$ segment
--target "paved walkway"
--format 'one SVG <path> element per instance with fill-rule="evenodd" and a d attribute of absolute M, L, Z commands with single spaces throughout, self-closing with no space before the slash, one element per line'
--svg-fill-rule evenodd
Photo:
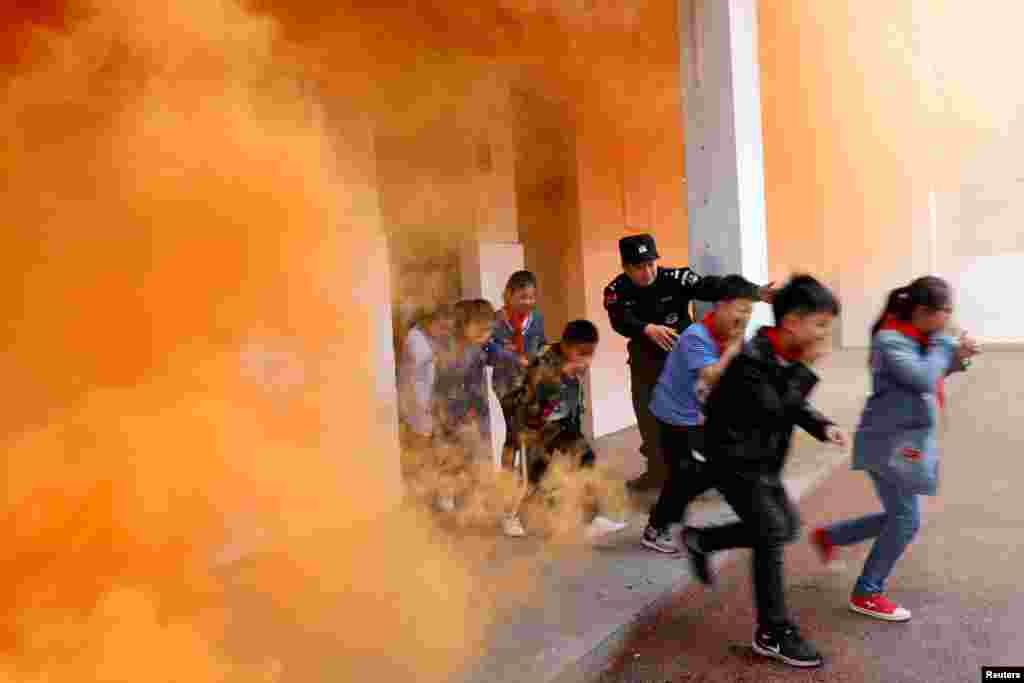
<path fill-rule="evenodd" d="M 939 497 L 924 499 L 923 529 L 890 580 L 890 595 L 914 612 L 914 620 L 905 624 L 882 623 L 848 612 L 844 603 L 870 545 L 844 549 L 848 568 L 836 573 L 824 569 L 803 539 L 787 551 L 787 588 L 790 605 L 803 631 L 815 641 L 827 659 L 825 667 L 815 671 L 796 671 L 753 655 L 749 649 L 753 620 L 747 553 L 737 551 L 723 570 L 718 590 L 712 593 L 692 585 L 633 631 L 615 665 L 599 677 L 603 683 L 830 681 L 905 683 L 980 681 L 982 665 L 1024 665 L 1024 475 L 1024 445 L 1018 433 L 1024 414 L 1024 352 L 991 352 L 981 357 L 973 370 L 951 382 L 943 442 L 943 481 Z M 841 518 L 876 511 L 880 507 L 865 476 L 844 467 L 837 470 L 799 505 L 806 528 Z"/>
<path fill-rule="evenodd" d="M 487 621 L 482 643 L 472 646 L 470 665 L 443 683 L 576 683 L 594 681 L 620 651 L 635 624 L 668 605 L 670 628 L 656 632 L 660 643 L 649 641 L 650 654 L 638 661 L 654 666 L 655 678 L 612 678 L 608 681 L 649 680 L 664 683 L 716 652 L 729 660 L 728 647 L 715 638 L 693 651 L 679 644 L 692 642 L 692 636 L 679 637 L 678 632 L 716 613 L 686 594 L 682 602 L 676 600 L 691 582 L 686 562 L 645 551 L 638 541 L 652 498 L 637 499 L 629 528 L 594 545 L 551 543 L 539 538 L 505 539 L 496 528 L 448 528 L 448 518 L 441 514 L 431 537 L 466 570 L 456 589 L 465 591 Z M 309 683 L 338 679 L 338 646 L 329 627 L 317 632 L 302 620 L 310 613 L 325 621 L 340 608 L 339 619 L 363 621 L 372 614 L 352 615 L 309 586 L 287 554 L 257 554 L 224 571 L 234 610 L 228 634 L 229 648 L 247 657 L 278 659 L 284 671 L 279 683 Z M 864 352 L 836 353 L 822 368 L 823 383 L 814 398 L 817 405 L 844 425 L 853 425 L 867 389 Z M 795 442 L 795 454 L 785 472 L 787 483 L 796 496 L 811 491 L 844 461 L 845 455 L 802 434 Z M 634 429 L 600 439 L 594 446 L 619 482 L 637 474 L 643 466 L 637 450 L 640 438 Z M 391 681 L 387 673 L 407 669 L 421 674 L 416 680 L 430 681 L 404 653 L 394 651 L 388 647 L 364 650 L 347 665 Z M 728 508 L 718 497 L 697 502 L 689 512 L 696 523 L 723 522 L 732 516 Z M 269 586 L 295 585 L 297 594 L 287 600 L 254 594 L 247 588 L 253 575 Z M 379 545 L 386 542 L 367 531 L 351 531 L 349 543 L 365 544 L 369 562 L 388 556 Z M 739 641 L 748 617 L 717 617 L 733 629 L 729 638 Z M 329 600 L 315 610 L 302 601 Z M 431 624 L 436 616 L 409 613 Z M 419 561 L 415 546 L 408 556 L 410 564 Z M 364 602 L 375 598 L 352 588 Z M 450 655 L 456 659 L 464 653 L 456 648 Z M 303 607 L 292 611 L 292 601 Z"/>
<path fill-rule="evenodd" d="M 668 560 L 641 547 L 638 542 L 653 496 L 633 500 L 636 510 L 630 528 L 605 540 L 594 548 L 545 548 L 535 538 L 496 543 L 492 556 L 496 565 L 505 566 L 515 558 L 543 558 L 533 567 L 529 596 L 520 606 L 504 611 L 499 622 L 488 632 L 488 648 L 466 679 L 470 683 L 581 681 L 597 675 L 620 645 L 629 628 L 645 612 L 658 607 L 691 582 L 686 561 Z M 842 424 L 852 424 L 867 389 L 864 351 L 837 353 L 820 368 L 824 381 L 815 402 Z M 795 496 L 803 495 L 845 459 L 845 455 L 803 434 L 796 442 L 797 454 L 786 469 L 786 480 Z M 639 474 L 643 466 L 637 450 L 640 440 L 635 428 L 599 439 L 595 446 L 600 458 L 623 480 Z M 732 519 L 730 510 L 719 497 L 698 500 L 688 513 L 696 523 L 715 523 Z"/>

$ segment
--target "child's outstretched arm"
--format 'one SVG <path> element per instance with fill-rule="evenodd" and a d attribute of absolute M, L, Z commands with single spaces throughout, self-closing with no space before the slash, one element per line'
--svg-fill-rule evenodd
<path fill-rule="evenodd" d="M 822 414 L 805 400 L 795 411 L 795 420 L 796 424 L 820 441 L 834 440 L 830 432 L 830 428 L 835 426 L 834 422 Z"/>
<path fill-rule="evenodd" d="M 836 440 L 831 432 L 835 426 L 834 422 L 825 416 L 810 404 L 807 398 L 818 381 L 817 376 L 808 368 L 802 365 L 796 365 L 790 378 L 785 395 L 783 399 L 786 411 L 791 415 L 794 423 L 820 441 Z"/>
<path fill-rule="evenodd" d="M 505 349 L 504 346 L 492 338 L 483 346 L 484 355 L 486 364 L 492 367 L 503 364 L 507 364 L 515 366 L 519 364 L 519 355 L 512 351 Z"/>

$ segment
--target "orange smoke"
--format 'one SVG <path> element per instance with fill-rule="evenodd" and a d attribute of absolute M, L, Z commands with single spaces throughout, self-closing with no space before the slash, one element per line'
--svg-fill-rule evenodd
<path fill-rule="evenodd" d="M 9 134 L 2 151 L 5 245 L 0 296 L 6 314 L 1 361 L 10 406 L 0 419 L 6 455 L 1 524 L 7 550 L 0 571 L 0 680 L 53 682 L 295 680 L 348 680 L 364 675 L 369 662 L 424 680 L 442 680 L 470 652 L 486 610 L 468 606 L 467 574 L 425 523 L 395 508 L 398 470 L 393 435 L 377 427 L 375 315 L 367 283 L 387 272 L 376 248 L 372 164 L 350 154 L 367 135 L 358 111 L 324 114 L 303 83 L 297 64 L 274 55 L 276 23 L 229 3 L 175 0 L 142 3 L 98 0 L 63 14 L 66 28 L 55 31 L 23 16 L 15 28 L 19 48 L 9 56 L 0 123 Z M 264 560 L 239 573 L 214 575 L 211 560 L 224 543 L 254 527 L 270 532 Z"/>

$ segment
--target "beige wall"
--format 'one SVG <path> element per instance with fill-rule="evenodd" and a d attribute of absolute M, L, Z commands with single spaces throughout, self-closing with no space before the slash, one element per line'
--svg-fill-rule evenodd
<path fill-rule="evenodd" d="M 576 142 L 585 303 L 584 314 L 599 326 L 603 342 L 591 371 L 592 418 L 595 436 L 616 431 L 635 423 L 630 392 L 625 339 L 612 330 L 603 307 L 603 287 L 621 271 L 617 240 L 628 233 L 650 232 L 655 235 L 664 265 L 687 265 L 687 236 L 684 179 L 681 95 L 678 68 L 679 43 L 676 3 L 650 4 L 635 15 L 633 28 L 584 48 L 594 78 L 586 83 Z"/>
<path fill-rule="evenodd" d="M 878 313 L 889 289 L 933 271 L 957 285 L 963 322 L 977 334 L 997 341 L 1024 338 L 1024 325 L 1001 313 L 1016 304 L 1001 291 L 1000 282 L 1024 267 L 1020 217 L 1024 217 L 1016 159 L 1024 145 L 1024 130 L 1013 124 L 1023 109 L 1022 94 L 998 82 L 997 74 L 1008 65 L 1019 41 L 1009 35 L 1023 10 L 1000 4 L 999 18 L 957 3 L 863 2 L 840 0 L 827 3 L 760 3 L 762 81 L 770 268 L 776 278 L 802 268 L 820 274 L 840 291 L 844 306 L 841 337 L 843 345 L 865 346 L 868 326 Z"/>
<path fill-rule="evenodd" d="M 514 122 L 510 121 L 510 85 L 502 70 L 463 69 L 444 59 L 422 65 L 417 78 L 435 82 L 442 95 L 432 94 L 423 102 L 424 93 L 411 85 L 402 90 L 393 110 L 379 116 L 375 130 L 377 169 L 383 226 L 390 238 L 394 311 L 393 329 L 397 347 L 416 311 L 440 303 L 453 303 L 461 298 L 465 283 L 460 273 L 460 251 L 467 241 L 514 242 L 519 241 L 515 181 L 516 140 Z M 491 302 L 500 308 L 500 298 Z"/>
<path fill-rule="evenodd" d="M 571 114 L 565 102 L 549 99 L 533 90 L 523 88 L 514 93 L 520 126 L 515 167 L 515 178 L 520 236 L 524 247 L 526 268 L 537 274 L 539 285 L 539 305 L 545 317 L 547 335 L 556 340 L 565 324 L 583 311 L 579 237 L 580 232 L 575 129 Z M 576 273 L 576 280 L 567 280 L 568 273 Z"/>
<path fill-rule="evenodd" d="M 809 270 L 837 288 L 845 306 L 839 338 L 844 345 L 865 346 L 868 328 L 888 289 L 908 281 L 914 273 L 928 269 L 927 222 L 927 182 L 923 163 L 920 94 L 907 63 L 907 44 L 898 39 L 910 30 L 908 3 L 837 3 L 762 3 L 760 22 L 770 269 L 774 277 L 783 278 L 795 270 Z"/>

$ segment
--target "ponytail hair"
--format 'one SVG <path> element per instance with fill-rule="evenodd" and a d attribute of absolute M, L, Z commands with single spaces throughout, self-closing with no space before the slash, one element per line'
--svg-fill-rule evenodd
<path fill-rule="evenodd" d="M 887 299 L 885 307 L 871 329 L 871 338 L 875 336 L 888 318 L 891 316 L 905 322 L 909 322 L 917 307 L 921 306 L 932 309 L 938 309 L 950 306 L 952 299 L 952 291 L 948 283 L 939 277 L 931 276 L 925 276 L 915 280 L 908 285 L 892 290 Z"/>

